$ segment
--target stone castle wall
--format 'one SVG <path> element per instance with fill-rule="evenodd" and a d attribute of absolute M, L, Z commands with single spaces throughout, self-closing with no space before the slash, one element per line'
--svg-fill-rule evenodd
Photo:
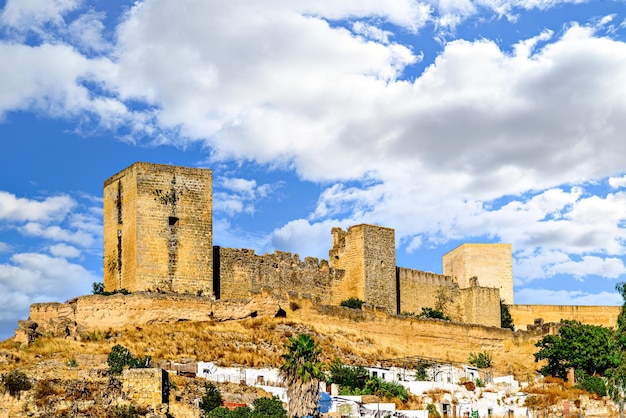
<path fill-rule="evenodd" d="M 499 290 L 494 288 L 476 287 L 461 289 L 457 283 L 451 277 L 428 272 L 403 268 L 398 268 L 398 281 L 399 285 L 401 313 L 408 313 L 419 314 L 425 307 L 435 309 L 438 301 L 444 305 L 444 313 L 453 320 L 460 322 L 480 324 L 490 326 L 500 326 L 500 301 Z"/>
<path fill-rule="evenodd" d="M 467 243 L 459 246 L 443 256 L 443 275 L 451 276 L 459 285 L 461 289 L 476 286 L 471 280 L 475 277 L 480 287 L 499 288 L 502 300 L 509 305 L 514 304 L 512 269 L 512 252 L 510 244 L 483 244 Z"/>
<path fill-rule="evenodd" d="M 295 291 L 311 295 L 318 302 L 327 301 L 332 298 L 334 284 L 343 280 L 344 271 L 330 268 L 328 261 L 311 257 L 307 257 L 301 261 L 298 256 L 290 253 L 277 251 L 272 254 L 256 255 L 253 250 L 216 247 L 216 254 L 220 275 L 220 294 L 215 296 L 222 298 L 244 298 L 266 290 L 280 292 Z"/>
<path fill-rule="evenodd" d="M 141 406 L 148 406 L 152 407 L 169 402 L 169 384 L 168 373 L 164 370 L 160 368 L 131 368 L 123 371 L 123 392 L 126 398 Z"/>
<path fill-rule="evenodd" d="M 516 329 L 526 330 L 528 324 L 533 324 L 535 319 L 541 318 L 546 322 L 560 322 L 561 319 L 568 320 L 576 320 L 586 324 L 603 326 L 608 327 L 615 327 L 618 316 L 621 310 L 621 306 L 578 306 L 556 305 L 511 305 L 509 308 Z"/>
<path fill-rule="evenodd" d="M 105 181 L 104 190 L 104 282 L 106 291 L 124 288 L 130 291 L 155 290 L 179 292 L 212 292 L 212 175 L 210 170 L 144 163 L 136 163 Z"/>
<path fill-rule="evenodd" d="M 336 304 L 351 297 L 355 297 L 366 301 L 365 290 L 365 283 L 363 279 L 365 272 L 363 253 L 364 238 L 363 233 L 363 228 L 352 227 L 345 231 L 340 228 L 333 228 L 331 232 L 332 234 L 332 248 L 329 252 L 329 257 L 330 267 L 345 271 L 344 277 L 336 283 L 331 301 Z"/>

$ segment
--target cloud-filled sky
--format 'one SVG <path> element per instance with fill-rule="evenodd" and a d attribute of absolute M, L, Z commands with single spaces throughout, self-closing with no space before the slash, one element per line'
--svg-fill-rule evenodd
<path fill-rule="evenodd" d="M 102 280 L 102 185 L 104 180 L 137 160 L 214 169 L 214 245 L 251 248 L 260 253 L 280 250 L 327 259 L 331 227 L 372 223 L 395 228 L 399 266 L 442 273 L 441 256 L 463 242 L 504 242 L 513 244 L 515 303 L 601 305 L 622 303 L 614 284 L 626 280 L 626 96 L 626 5 L 623 0 L 386 0 L 233 0 L 228 2 L 207 0 L 0 0 L 0 305 L 0 339 L 11 335 L 18 319 L 27 317 L 29 303 L 65 300 L 91 291 L 91 283 Z"/>

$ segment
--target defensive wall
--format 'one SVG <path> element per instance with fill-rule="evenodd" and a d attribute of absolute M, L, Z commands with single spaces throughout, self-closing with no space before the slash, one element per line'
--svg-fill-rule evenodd
<path fill-rule="evenodd" d="M 253 250 L 213 247 L 212 214 L 212 170 L 146 163 L 136 163 L 104 181 L 104 284 L 107 291 L 124 288 L 132 292 L 167 292 L 208 295 L 217 299 L 246 298 L 265 290 L 283 293 L 293 291 L 310 295 L 315 301 L 336 304 L 353 296 L 393 314 L 405 312 L 420 313 L 423 308 L 443 309 L 448 316 L 457 321 L 495 326 L 500 324 L 500 299 L 510 306 L 516 326 L 522 327 L 540 317 L 549 322 L 557 322 L 561 319 L 578 319 L 587 323 L 613 324 L 614 310 L 592 307 L 513 306 L 512 252 L 510 244 L 463 244 L 443 256 L 443 275 L 396 267 L 395 230 L 381 226 L 364 224 L 351 226 L 346 230 L 333 228 L 329 261 L 277 251 L 271 254 L 257 255 Z"/>
<path fill-rule="evenodd" d="M 575 320 L 586 324 L 603 326 L 608 327 L 615 327 L 618 316 L 621 310 L 621 306 L 580 306 L 558 305 L 510 305 L 509 309 L 515 325 L 517 329 L 526 330 L 528 324 L 533 324 L 535 319 L 540 318 L 545 322 L 559 322 L 562 320 Z"/>
<path fill-rule="evenodd" d="M 264 290 L 282 291 L 286 290 L 294 290 L 311 295 L 317 303 L 328 302 L 328 294 L 334 300 L 332 296 L 335 283 L 343 280 L 344 271 L 329 267 L 328 261 L 310 257 L 300 260 L 298 254 L 277 251 L 271 254 L 257 255 L 253 250 L 216 247 L 214 254 L 214 259 L 219 279 L 214 286 L 216 290 L 215 295 L 217 299 L 230 298 L 245 298 L 254 293 L 258 293 Z"/>

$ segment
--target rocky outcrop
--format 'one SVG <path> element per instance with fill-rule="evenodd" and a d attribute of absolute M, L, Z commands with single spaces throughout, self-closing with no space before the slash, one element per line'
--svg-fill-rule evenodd
<path fill-rule="evenodd" d="M 67 337 L 79 335 L 85 332 L 126 326 L 130 324 L 137 325 L 183 321 L 226 321 L 258 316 L 274 316 L 279 308 L 276 299 L 267 295 L 259 295 L 251 298 L 229 299 L 215 301 L 210 298 L 184 294 L 165 294 L 145 292 L 139 292 L 131 294 L 95 295 L 83 296 L 64 303 L 41 303 L 31 305 L 29 321 L 20 321 L 20 327 L 16 332 L 16 341 L 28 345 L 39 335 L 47 335 L 59 337 Z"/>

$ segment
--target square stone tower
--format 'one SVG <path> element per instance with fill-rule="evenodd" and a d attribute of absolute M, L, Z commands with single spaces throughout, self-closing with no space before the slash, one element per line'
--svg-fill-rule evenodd
<path fill-rule="evenodd" d="M 211 294 L 213 289 L 212 274 L 212 170 L 137 162 L 104 182 L 104 285 L 106 291 L 124 288 L 129 291 L 167 291 Z"/>
<path fill-rule="evenodd" d="M 356 297 L 368 303 L 378 306 L 386 307 L 389 312 L 396 313 L 398 304 L 397 300 L 395 242 L 395 233 L 394 229 L 373 225 L 361 224 L 350 227 L 347 232 L 339 228 L 332 228 L 332 242 L 333 248 L 329 251 L 330 267 L 344 270 L 345 274 L 342 280 L 334 285 L 332 292 L 333 296 L 333 303 L 337 304 L 351 297 Z"/>
<path fill-rule="evenodd" d="M 478 286 L 483 287 L 496 288 L 500 290 L 500 297 L 506 305 L 514 304 L 513 289 L 512 262 L 512 253 L 511 244 L 483 244 L 467 243 L 459 246 L 443 256 L 443 274 L 452 277 L 458 284 L 461 289 Z"/>

